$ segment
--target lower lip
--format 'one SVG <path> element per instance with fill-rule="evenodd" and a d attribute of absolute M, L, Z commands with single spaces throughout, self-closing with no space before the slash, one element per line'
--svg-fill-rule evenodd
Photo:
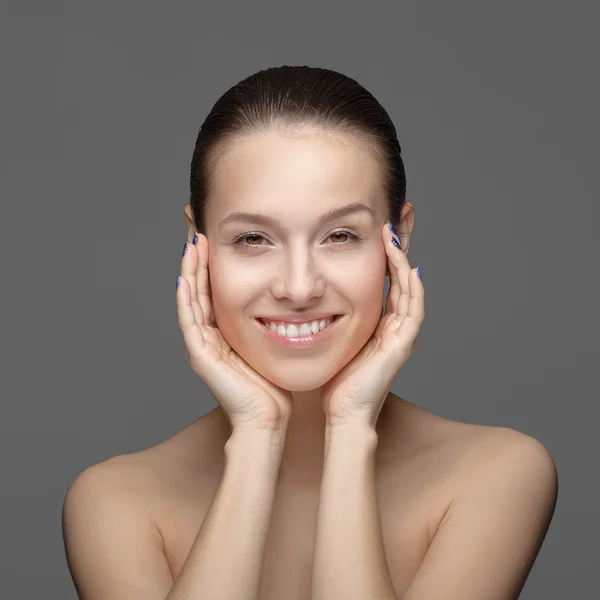
<path fill-rule="evenodd" d="M 307 336 L 301 337 L 291 338 L 279 335 L 275 333 L 268 327 L 262 323 L 259 319 L 255 319 L 255 321 L 263 332 L 273 341 L 285 347 L 292 348 L 300 348 L 311 347 L 327 339 L 331 334 L 343 317 L 343 315 L 336 317 L 334 321 L 324 329 L 315 334 L 311 334 Z"/>

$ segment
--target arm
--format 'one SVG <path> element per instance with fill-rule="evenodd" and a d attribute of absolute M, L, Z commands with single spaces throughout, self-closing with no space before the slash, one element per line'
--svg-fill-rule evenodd
<path fill-rule="evenodd" d="M 534 563 L 550 524 L 557 500 L 558 482 L 556 467 L 550 453 L 535 438 L 509 430 L 491 450 L 483 455 L 476 471 L 446 514 L 413 581 L 398 599 L 390 581 L 376 504 L 373 458 L 365 435 L 350 430 L 328 435 L 315 542 L 311 600 L 461 600 L 468 598 L 480 600 L 516 600 Z"/>
<path fill-rule="evenodd" d="M 262 432 L 234 432 L 225 445 L 225 468 L 223 477 L 180 574 L 174 583 L 165 555 L 160 534 L 140 495 L 149 492 L 136 481 L 136 471 L 110 460 L 86 469 L 71 485 L 66 495 L 63 508 L 63 534 L 68 565 L 79 600 L 216 600 L 256 600 L 283 443 L 282 435 Z"/>
<path fill-rule="evenodd" d="M 223 477 L 180 574 L 166 600 L 257 600 L 264 557 L 276 485 L 284 442 L 280 433 L 255 432 L 234 432 L 225 445 L 225 468 Z"/>
<path fill-rule="evenodd" d="M 89 467 L 79 474 L 68 490 L 63 503 L 62 521 L 64 544 L 68 566 L 79 600 L 164 600 L 173 585 L 173 579 L 164 553 L 161 534 L 154 521 L 145 498 L 150 491 L 138 470 L 123 462 L 119 456 Z"/>
<path fill-rule="evenodd" d="M 249 432 L 234 432 L 225 445 L 226 465 L 222 479 L 181 572 L 174 583 L 165 555 L 160 534 L 140 494 L 150 493 L 136 479 L 136 473 L 113 460 L 90 467 L 79 475 L 66 494 L 63 509 L 63 533 L 68 566 L 80 600 L 212 600 L 257 600 L 264 554 L 283 443 L 281 433 Z"/>
<path fill-rule="evenodd" d="M 378 439 L 375 430 L 366 425 L 352 426 L 326 429 L 325 457 L 316 527 L 311 594 L 311 600 L 397 600 L 391 580 L 386 560 L 375 485 L 375 453 Z"/>
<path fill-rule="evenodd" d="M 466 598 L 481 600 L 516 600 L 519 596 L 544 540 L 552 518 L 557 500 L 558 482 L 557 470 L 551 455 L 538 440 L 514 430 L 505 429 L 499 443 L 481 456 L 481 460 L 446 513 L 415 577 L 402 596 L 402 600 L 462 600 Z"/>

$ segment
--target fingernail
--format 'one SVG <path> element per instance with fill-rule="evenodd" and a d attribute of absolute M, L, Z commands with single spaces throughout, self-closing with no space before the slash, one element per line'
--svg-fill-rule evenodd
<path fill-rule="evenodd" d="M 419 277 L 421 280 L 421 281 L 423 280 L 422 277 L 419 266 L 417 266 L 417 273 Z"/>
<path fill-rule="evenodd" d="M 399 237 L 398 233 L 395 228 L 391 221 L 389 219 L 387 222 L 389 228 L 392 232 L 394 234 Z"/>
<path fill-rule="evenodd" d="M 178 289 L 178 287 L 180 279 L 180 275 L 177 276 L 176 285 L 176 289 Z"/>
<path fill-rule="evenodd" d="M 394 237 L 392 237 L 391 240 L 394 245 L 399 249 L 401 250 L 402 249 L 400 244 L 398 240 Z"/>
<path fill-rule="evenodd" d="M 198 238 L 198 237 L 197 233 L 195 233 L 192 244 L 196 245 Z"/>
<path fill-rule="evenodd" d="M 182 258 L 185 253 L 188 245 L 188 242 L 186 241 L 183 247 L 182 256 Z"/>

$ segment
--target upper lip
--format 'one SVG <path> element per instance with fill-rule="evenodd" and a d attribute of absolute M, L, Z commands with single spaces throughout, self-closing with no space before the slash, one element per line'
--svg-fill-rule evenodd
<path fill-rule="evenodd" d="M 266 319 L 270 321 L 283 321 L 291 323 L 299 323 L 325 319 L 332 317 L 339 313 L 308 313 L 300 315 L 296 314 L 280 315 L 271 316 L 263 315 L 257 318 Z"/>

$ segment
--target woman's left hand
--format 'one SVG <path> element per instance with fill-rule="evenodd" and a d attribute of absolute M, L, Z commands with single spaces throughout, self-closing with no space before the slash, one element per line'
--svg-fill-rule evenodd
<path fill-rule="evenodd" d="M 396 376 L 409 357 L 417 342 L 417 337 L 424 318 L 424 287 L 416 269 L 412 269 L 405 253 L 390 241 L 393 235 L 386 223 L 381 232 L 389 264 L 390 284 L 385 311 L 371 337 L 356 356 L 324 386 L 323 406 L 327 419 L 327 426 L 334 426 L 360 423 L 375 427 L 378 417 Z"/>

